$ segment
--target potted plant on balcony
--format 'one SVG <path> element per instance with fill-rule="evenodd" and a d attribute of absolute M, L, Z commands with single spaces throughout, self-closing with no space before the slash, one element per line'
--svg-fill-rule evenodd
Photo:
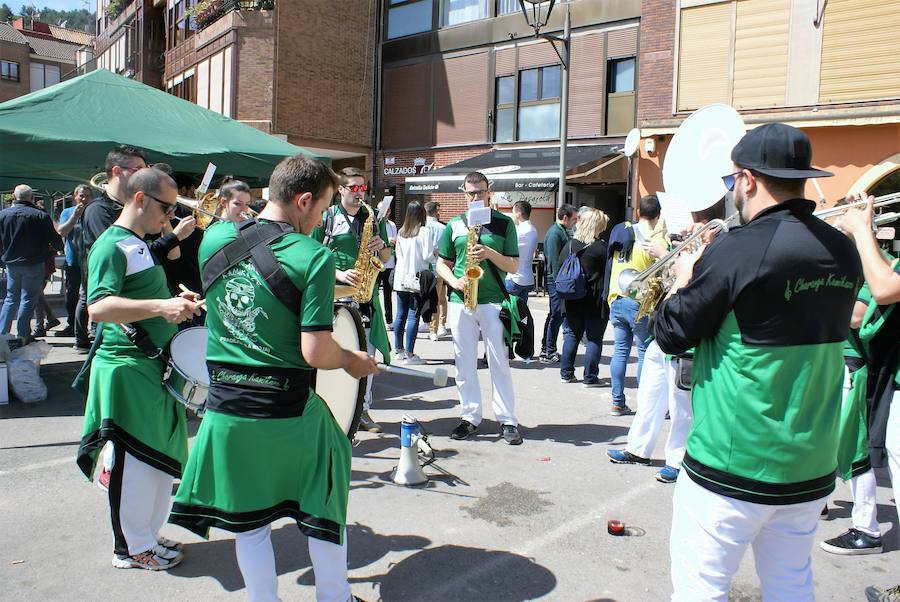
<path fill-rule="evenodd" d="M 187 16 L 195 18 L 198 30 L 202 30 L 225 13 L 228 9 L 224 0 L 201 0 L 198 3 L 186 11 Z"/>
<path fill-rule="evenodd" d="M 107 15 L 110 19 L 114 19 L 121 14 L 124 9 L 130 0 L 109 0 L 107 5 L 105 11 Z"/>

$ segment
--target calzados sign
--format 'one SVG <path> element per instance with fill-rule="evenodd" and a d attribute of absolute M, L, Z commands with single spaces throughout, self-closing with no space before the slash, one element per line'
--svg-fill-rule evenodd
<path fill-rule="evenodd" d="M 421 175 L 426 173 L 433 167 L 434 163 L 427 164 L 425 158 L 415 158 L 413 166 L 396 166 L 396 157 L 387 157 L 385 160 L 385 165 L 383 172 L 383 176 L 406 176 Z"/>

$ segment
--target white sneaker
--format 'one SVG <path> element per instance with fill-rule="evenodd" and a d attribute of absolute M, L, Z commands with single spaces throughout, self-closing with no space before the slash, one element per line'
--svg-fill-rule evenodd
<path fill-rule="evenodd" d="M 438 338 L 446 336 L 448 333 L 448 329 L 444 326 L 439 326 L 438 330 L 437 331 L 437 336 Z"/>
<path fill-rule="evenodd" d="M 392 361 L 397 362 L 401 362 L 407 359 L 407 352 L 400 350 L 393 350 L 392 353 Z"/>
<path fill-rule="evenodd" d="M 435 333 L 429 333 L 429 339 L 434 342 L 438 341 L 439 338 L 437 334 Z"/>
<path fill-rule="evenodd" d="M 142 553 L 131 556 L 121 556 L 114 554 L 112 560 L 113 567 L 122 569 L 139 568 L 153 571 L 166 570 L 178 565 L 183 559 L 183 554 L 179 552 L 173 555 L 171 551 L 159 546 L 155 546 L 149 550 Z"/>
<path fill-rule="evenodd" d="M 426 362 L 421 358 L 415 354 L 409 354 L 405 360 L 405 364 L 410 365 L 424 365 Z"/>

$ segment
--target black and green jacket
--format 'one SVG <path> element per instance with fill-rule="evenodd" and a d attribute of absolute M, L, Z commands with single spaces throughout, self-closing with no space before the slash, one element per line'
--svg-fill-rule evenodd
<path fill-rule="evenodd" d="M 694 418 L 683 463 L 689 477 L 710 491 L 741 500 L 766 504 L 790 504 L 821 499 L 833 490 L 843 375 L 842 346 L 848 335 L 850 315 L 863 278 L 860 260 L 850 239 L 813 215 L 814 202 L 795 198 L 760 212 L 751 222 L 716 238 L 696 264 L 690 283 L 660 305 L 654 329 L 657 342 L 665 353 L 680 353 L 695 346 L 692 397 Z"/>

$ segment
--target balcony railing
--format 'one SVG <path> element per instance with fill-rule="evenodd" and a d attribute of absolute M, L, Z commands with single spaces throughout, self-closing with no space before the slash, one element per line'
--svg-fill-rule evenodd
<path fill-rule="evenodd" d="M 270 10 L 274 8 L 275 0 L 202 0 L 191 10 L 191 14 L 195 17 L 198 31 L 201 31 L 214 22 L 229 12 L 235 10 L 242 11 L 265 10 Z"/>

